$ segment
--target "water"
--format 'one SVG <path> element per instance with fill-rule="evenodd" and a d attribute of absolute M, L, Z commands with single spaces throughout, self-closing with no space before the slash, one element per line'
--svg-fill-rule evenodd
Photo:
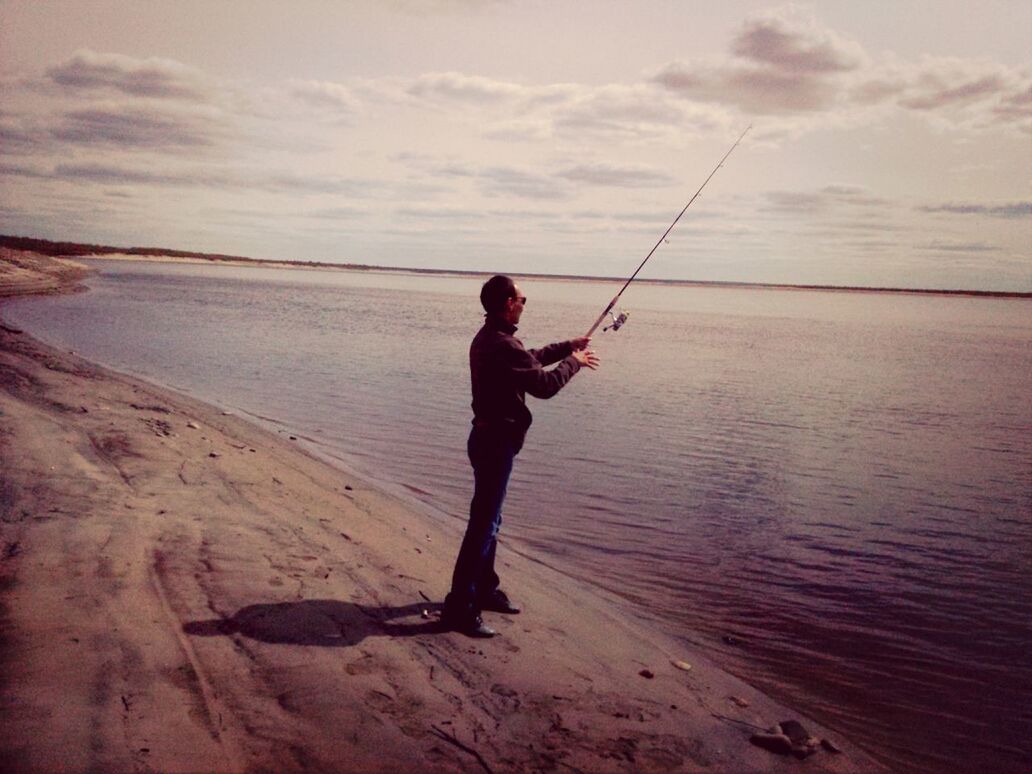
<path fill-rule="evenodd" d="M 731 671 L 865 744 L 899 771 L 1018 772 L 1032 754 L 1032 300 L 652 286 L 635 284 L 625 297 L 633 315 L 624 330 L 596 337 L 603 369 L 578 375 L 553 401 L 531 401 L 536 419 L 511 484 L 502 537 L 548 564 L 619 594 L 638 615 L 707 650 Z M 480 322 L 477 279 L 96 261 L 91 293 L 11 303 L 5 316 L 46 340 L 221 405 L 263 417 L 274 427 L 306 437 L 329 456 L 409 492 L 440 518 L 463 519 L 472 484 L 464 451 L 469 419 L 468 345 Z M 531 347 L 582 333 L 614 289 L 598 283 L 529 280 L 521 284 L 529 299 L 520 334 Z"/>

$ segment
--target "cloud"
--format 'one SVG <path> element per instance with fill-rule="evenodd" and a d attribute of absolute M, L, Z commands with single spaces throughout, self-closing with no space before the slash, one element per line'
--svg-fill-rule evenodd
<path fill-rule="evenodd" d="M 648 136 L 690 129 L 711 129 L 725 124 L 719 109 L 680 105 L 669 93 L 650 83 L 591 86 L 567 83 L 552 83 L 529 85 L 454 72 L 425 73 L 414 78 L 386 78 L 357 80 L 349 86 L 353 94 L 368 103 L 442 108 L 450 110 L 457 106 L 479 111 L 483 117 L 482 137 L 507 141 L 538 141 L 554 137 L 558 132 L 607 134 L 627 137 Z"/>
<path fill-rule="evenodd" d="M 760 211 L 785 214 L 798 213 L 809 213 L 833 209 L 852 208 L 869 208 L 867 209 L 852 209 L 851 212 L 864 212 L 874 208 L 887 206 L 891 204 L 890 200 L 872 196 L 865 187 L 851 184 L 835 183 L 813 191 L 795 191 L 779 190 L 764 192 L 763 197 L 769 204 L 759 207 Z"/>
<path fill-rule="evenodd" d="M 141 185 L 163 187 L 194 187 L 216 189 L 238 189 L 287 194 L 328 194 L 367 198 L 382 192 L 382 185 L 376 182 L 330 175 L 320 176 L 306 176 L 284 171 L 272 172 L 258 172 L 218 169 L 206 167 L 164 172 L 158 172 L 151 169 L 127 167 L 97 163 L 63 163 L 55 166 L 53 172 L 45 177 L 75 182 L 88 182 L 109 185 Z"/>
<path fill-rule="evenodd" d="M 1027 132 L 1032 132 L 1032 75 L 1028 71 L 988 62 L 939 57 L 925 59 L 915 63 L 892 62 L 880 65 L 851 88 L 849 99 L 857 106 L 892 104 L 904 110 L 944 119 L 954 124 L 976 129 L 1000 125 L 1014 125 Z"/>
<path fill-rule="evenodd" d="M 840 204 L 863 206 L 882 206 L 890 204 L 889 200 L 871 195 L 866 187 L 852 184 L 831 184 L 821 188 L 820 193 L 825 196 L 830 197 Z"/>
<path fill-rule="evenodd" d="M 56 139 L 75 144 L 93 146 L 100 145 L 126 148 L 173 149 L 213 145 L 220 128 L 210 113 L 172 112 L 154 107 L 127 106 L 99 106 L 65 112 L 50 133 Z"/>
<path fill-rule="evenodd" d="M 288 83 L 288 93 L 295 98 L 314 107 L 329 108 L 348 114 L 352 114 L 358 112 L 360 104 L 352 89 L 342 84 L 334 82 L 309 80 L 295 80 Z"/>
<path fill-rule="evenodd" d="M 762 211 L 787 213 L 791 212 L 811 212 L 824 207 L 827 203 L 826 198 L 817 193 L 809 192 L 777 191 L 771 191 L 764 194 L 764 198 L 769 202 L 768 206 L 759 208 Z"/>
<path fill-rule="evenodd" d="M 673 62 L 654 76 L 653 81 L 682 96 L 701 101 L 733 106 L 748 114 L 775 115 L 814 111 L 830 108 L 835 102 L 838 92 L 834 83 L 816 76 L 801 76 L 768 68 L 750 67 L 733 64 L 720 67 Z"/>
<path fill-rule="evenodd" d="M 636 165 L 614 165 L 602 163 L 571 165 L 552 173 L 545 174 L 509 166 L 480 167 L 417 153 L 396 154 L 393 159 L 417 171 L 423 176 L 448 179 L 473 179 L 482 191 L 489 195 L 509 195 L 534 199 L 552 199 L 565 198 L 571 194 L 569 183 L 581 183 L 596 186 L 627 188 L 654 187 L 671 185 L 677 182 L 672 176 L 648 166 Z"/>
<path fill-rule="evenodd" d="M 508 166 L 480 166 L 473 163 L 461 163 L 448 158 L 437 158 L 428 154 L 405 152 L 392 157 L 395 161 L 399 161 L 418 173 L 420 177 L 427 177 L 451 180 L 467 179 L 473 181 L 484 196 L 512 196 L 531 199 L 559 199 L 568 197 L 567 184 L 553 176 Z"/>
<path fill-rule="evenodd" d="M 470 163 L 461 163 L 450 158 L 441 158 L 425 153 L 405 151 L 391 157 L 392 161 L 398 162 L 414 170 L 421 176 L 427 176 L 441 178 L 472 178 L 478 175 L 477 169 Z"/>
<path fill-rule="evenodd" d="M 418 77 L 407 87 L 406 92 L 411 96 L 445 100 L 480 105 L 496 103 L 524 96 L 528 93 L 525 88 L 513 83 L 501 81 L 479 76 L 474 76 L 453 72 L 423 74 Z"/>
<path fill-rule="evenodd" d="M 924 65 L 913 74 L 904 94 L 898 101 L 901 106 L 914 110 L 933 110 L 964 105 L 999 96 L 1006 90 L 1008 78 L 1003 69 L 997 66 L 986 67 L 955 60 L 937 60 Z"/>
<path fill-rule="evenodd" d="M 999 247 L 983 242 L 968 242 L 954 241 L 936 240 L 931 242 L 914 246 L 919 250 L 946 253 L 978 253 L 995 252 L 999 251 Z"/>
<path fill-rule="evenodd" d="M 572 166 L 557 173 L 558 177 L 575 182 L 587 183 L 591 185 L 629 188 L 642 187 L 659 187 L 673 184 L 677 181 L 670 175 L 647 167 L 632 165 L 614 165 L 597 163 Z"/>
<path fill-rule="evenodd" d="M 994 116 L 1003 121 L 1026 121 L 1026 130 L 1030 130 L 1029 124 L 1032 117 L 1032 81 L 1028 85 L 1020 87 L 1002 98 L 993 108 Z"/>
<path fill-rule="evenodd" d="M 424 75 L 401 87 L 401 92 L 426 104 L 458 105 L 482 110 L 485 120 L 482 136 L 489 139 L 535 142 L 555 137 L 557 133 L 582 135 L 586 132 L 624 137 L 650 136 L 693 128 L 706 129 L 724 125 L 714 110 L 677 104 L 671 95 L 651 84 L 589 86 L 566 83 L 556 83 L 529 86 L 454 73 Z M 372 91 L 385 96 L 398 85 L 385 81 Z"/>
<path fill-rule="evenodd" d="M 51 177 L 55 179 L 122 185 L 195 186 L 224 188 L 235 185 L 229 176 L 214 172 L 170 173 L 161 173 L 143 169 L 136 169 L 96 163 L 57 164 Z"/>
<path fill-rule="evenodd" d="M 560 217 L 558 213 L 554 210 L 535 209 L 537 210 L 507 208 L 505 209 L 493 209 L 483 212 L 483 216 L 497 219 L 524 220 L 553 220 Z"/>
<path fill-rule="evenodd" d="M 284 103 L 282 86 L 259 88 L 247 84 L 226 82 L 215 89 L 214 82 L 201 72 L 171 60 L 133 58 L 120 55 L 80 51 L 41 74 L 23 76 L 5 97 L 5 105 L 10 111 L 0 117 L 0 154 L 68 153 L 67 145 L 90 148 L 205 153 L 217 145 L 236 152 L 247 150 L 247 146 L 269 148 L 282 141 L 281 123 L 292 116 L 289 106 Z M 296 137 L 290 150 L 299 148 Z"/>
<path fill-rule="evenodd" d="M 21 177 L 40 179 L 46 179 L 50 177 L 49 173 L 30 167 L 22 165 L 10 164 L 0 164 L 0 176 Z"/>
<path fill-rule="evenodd" d="M 553 134 L 552 121 L 545 119 L 516 119 L 496 123 L 484 129 L 482 136 L 487 139 L 505 142 L 539 142 L 550 138 Z"/>
<path fill-rule="evenodd" d="M 683 106 L 674 103 L 664 91 L 647 84 L 629 86 L 614 84 L 595 88 L 586 88 L 568 94 L 554 106 L 551 115 L 556 129 L 574 133 L 590 132 L 628 136 L 644 136 L 684 129 L 692 123 L 688 118 L 698 118 L 702 113 L 689 115 Z M 711 116 L 705 116 L 712 125 Z"/>
<path fill-rule="evenodd" d="M 361 217 L 369 213 L 356 207 L 335 206 L 335 207 L 318 209 L 304 214 L 305 216 L 318 219 L 331 220 L 350 220 Z M 265 218 L 267 213 L 255 211 L 255 214 Z"/>
<path fill-rule="evenodd" d="M 0 122 L 0 154 L 10 155 L 30 153 L 47 148 L 51 144 L 43 132 L 33 125 L 33 121 L 20 118 L 11 118 L 1 117 Z"/>
<path fill-rule="evenodd" d="M 847 97 L 848 101 L 855 105 L 861 106 L 876 105 L 887 101 L 901 94 L 905 89 L 905 84 L 898 79 L 881 76 L 864 80 L 850 87 Z"/>
<path fill-rule="evenodd" d="M 832 234 L 843 232 L 865 232 L 888 233 L 901 231 L 905 228 L 897 224 L 888 222 L 883 217 L 869 218 L 857 218 L 845 220 L 830 220 L 824 222 L 829 230 L 825 233 Z"/>
<path fill-rule="evenodd" d="M 767 15 L 747 20 L 731 45 L 735 55 L 770 67 L 782 72 L 800 75 L 844 72 L 856 69 L 863 60 L 863 53 L 858 45 L 844 40 L 828 30 L 820 28 L 813 22 L 806 23 L 792 22 L 778 15 Z"/>
<path fill-rule="evenodd" d="M 867 190 L 865 187 L 851 184 L 839 184 L 837 183 L 828 185 L 822 188 L 820 192 L 832 195 L 846 197 L 857 197 L 866 194 Z"/>
<path fill-rule="evenodd" d="M 933 205 L 923 205 L 915 208 L 919 211 L 933 213 L 946 213 L 962 215 L 977 215 L 1008 219 L 1014 219 L 1032 216 L 1032 201 L 1023 201 L 1003 204 L 978 204 L 948 203 Z"/>
<path fill-rule="evenodd" d="M 653 210 L 632 212 L 614 212 L 595 210 L 582 210 L 569 213 L 569 217 L 576 220 L 594 221 L 605 220 L 617 222 L 626 222 L 647 225 L 651 228 L 658 225 L 664 226 L 669 224 L 670 218 L 667 213 Z M 702 213 L 702 211 L 694 211 L 693 216 L 698 218 Z"/>
<path fill-rule="evenodd" d="M 478 181 L 482 192 L 488 196 L 506 195 L 534 199 L 562 199 L 568 196 L 567 190 L 552 177 L 528 172 L 510 167 L 492 167 L 479 172 Z"/>
<path fill-rule="evenodd" d="M 412 77 L 389 76 L 374 78 L 355 78 L 340 86 L 347 89 L 361 105 L 370 107 L 378 105 L 414 108 L 435 108 L 452 112 L 456 107 L 481 111 L 488 121 L 497 124 L 531 119 L 534 114 L 565 103 L 574 96 L 585 91 L 585 87 L 565 83 L 528 85 L 476 75 L 454 72 L 431 72 Z"/>
<path fill-rule="evenodd" d="M 397 208 L 394 212 L 400 216 L 420 219 L 449 221 L 460 220 L 471 220 L 483 218 L 483 213 L 467 208 L 430 207 L 417 205 Z"/>
<path fill-rule="evenodd" d="M 38 109 L 31 114 L 0 118 L 0 153 L 7 155 L 57 154 L 67 150 L 64 145 L 133 151 L 142 150 L 177 152 L 189 150 L 204 151 L 233 136 L 228 118 L 223 112 L 210 105 L 185 105 L 152 100 L 134 100 L 114 103 L 76 100 L 74 108 L 69 109 L 66 102 L 62 102 L 63 110 Z"/>
<path fill-rule="evenodd" d="M 174 60 L 156 58 L 140 59 L 114 53 L 99 53 L 84 49 L 75 52 L 71 58 L 46 70 L 46 77 L 54 83 L 71 90 L 104 90 L 115 91 L 138 97 L 204 100 L 203 78 L 198 71 Z"/>
<path fill-rule="evenodd" d="M 302 175 L 290 172 L 280 172 L 255 176 L 251 182 L 244 181 L 244 185 L 277 192 L 284 192 L 336 194 L 365 197 L 378 192 L 383 186 L 373 181 L 339 177 L 331 175 L 322 176 L 310 175 Z"/>
<path fill-rule="evenodd" d="M 990 62 L 941 57 L 907 63 L 885 53 L 878 61 L 866 53 L 861 46 L 818 24 L 813 18 L 791 9 L 762 14 L 746 20 L 730 43 L 726 60 L 672 61 L 652 75 L 651 82 L 684 100 L 732 107 L 744 113 L 789 119 L 810 115 L 855 120 L 869 114 L 872 107 L 891 106 L 940 118 L 975 129 L 1002 124 L 1014 124 L 1032 133 L 1032 79 L 1028 71 Z"/>
<path fill-rule="evenodd" d="M 766 14 L 746 21 L 731 45 L 732 60 L 719 64 L 674 62 L 661 69 L 651 80 L 672 92 L 691 99 L 735 106 L 747 113 L 772 115 L 825 110 L 836 104 L 842 87 L 839 76 L 857 70 L 865 60 L 862 48 L 817 25 L 815 21 L 792 15 Z"/>

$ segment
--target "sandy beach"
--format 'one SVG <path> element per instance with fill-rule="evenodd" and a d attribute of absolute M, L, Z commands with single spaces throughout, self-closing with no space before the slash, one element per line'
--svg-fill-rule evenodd
<path fill-rule="evenodd" d="M 616 601 L 509 549 L 499 554 L 505 585 L 525 608 L 520 616 L 487 615 L 501 636 L 483 642 L 439 629 L 437 614 L 461 535 L 366 482 L 316 459 L 296 443 L 185 396 L 111 371 L 43 344 L 5 324 L 0 331 L 0 629 L 0 771 L 11 772 L 90 771 L 234 772 L 255 771 L 544 771 L 869 772 L 883 769 L 850 741 L 772 700 L 625 612 Z M 0 255 L 0 296 L 70 291 L 87 269 L 72 262 L 6 249 Z M 751 745 L 750 736 L 792 718 L 842 752 L 820 747 L 804 761 Z"/>

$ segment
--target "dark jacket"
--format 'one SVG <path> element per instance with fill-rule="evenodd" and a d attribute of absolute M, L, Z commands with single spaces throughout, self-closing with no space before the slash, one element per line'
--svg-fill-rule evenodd
<path fill-rule="evenodd" d="M 570 342 L 558 342 L 536 350 L 527 350 L 514 335 L 516 327 L 491 316 L 473 339 L 470 349 L 470 361 L 474 418 L 473 425 L 510 434 L 518 451 L 522 446 L 525 435 L 532 422 L 532 416 L 524 401 L 526 392 L 539 399 L 549 399 L 558 392 L 581 367 L 573 356 Z M 562 361 L 555 369 L 548 371 L 543 367 Z"/>

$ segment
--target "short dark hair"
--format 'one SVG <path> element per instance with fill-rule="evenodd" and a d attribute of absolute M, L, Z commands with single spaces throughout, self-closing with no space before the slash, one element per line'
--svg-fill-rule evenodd
<path fill-rule="evenodd" d="M 488 314 L 499 314 L 505 309 L 506 301 L 516 296 L 516 287 L 513 279 L 505 275 L 495 275 L 483 284 L 480 295 L 480 299 L 483 307 Z"/>

